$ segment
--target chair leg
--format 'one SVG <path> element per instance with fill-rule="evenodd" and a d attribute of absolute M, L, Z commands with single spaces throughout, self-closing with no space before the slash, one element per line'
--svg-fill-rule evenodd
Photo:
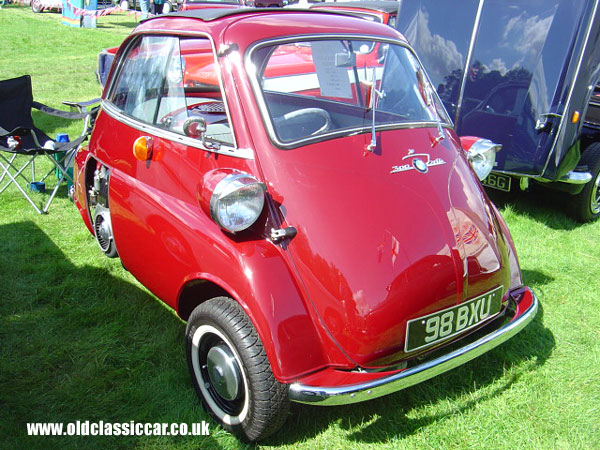
<path fill-rule="evenodd" d="M 42 214 L 46 211 L 42 212 L 25 191 L 19 184 L 15 177 L 9 172 L 8 167 L 6 167 L 1 161 L 0 163 L 0 167 L 4 168 L 5 173 L 12 181 L 23 195 L 28 201 L 31 205 L 39 214 Z"/>
<path fill-rule="evenodd" d="M 73 152 L 69 152 L 69 154 L 59 161 L 55 159 L 50 155 L 45 155 L 51 160 L 55 167 L 55 168 L 48 172 L 44 178 L 44 179 L 48 177 L 56 169 L 61 172 L 60 179 L 63 180 L 65 179 L 73 183 L 72 177 L 68 174 L 67 169 L 74 158 L 76 152 L 74 150 Z"/>
<path fill-rule="evenodd" d="M 43 213 L 47 213 L 48 209 L 54 198 L 60 186 L 65 179 L 73 183 L 72 177 L 70 176 L 65 168 L 66 167 L 68 168 L 72 160 L 74 159 L 76 152 L 75 150 L 68 152 L 59 162 L 50 155 L 47 155 L 53 163 L 57 169 L 61 172 L 55 187 L 53 189 L 48 200 L 45 205 L 43 209 Z M 43 178 L 46 178 L 53 171 L 51 171 Z"/>
<path fill-rule="evenodd" d="M 63 181 L 67 180 L 73 183 L 73 178 L 69 174 L 67 170 L 76 155 L 76 148 L 65 153 L 63 158 L 58 160 L 48 154 L 46 154 L 56 168 L 51 170 L 39 181 L 43 181 L 56 170 L 60 172 L 57 182 L 52 190 L 48 199 L 42 209 L 38 207 L 27 193 L 18 182 L 17 178 L 21 178 L 27 182 L 29 182 L 22 172 L 31 164 L 32 181 L 35 181 L 35 157 L 31 157 L 19 170 L 14 165 L 16 154 L 11 155 L 11 157 L 7 158 L 0 154 L 0 159 L 4 161 L 6 165 L 0 161 L 0 166 L 4 171 L 0 179 L 1 184 L 7 176 L 9 180 L 0 190 L 0 194 L 6 190 L 13 182 L 19 190 L 32 206 L 39 214 L 43 214 L 47 213 L 50 206 L 56 195 L 59 188 Z M 11 174 L 10 169 L 15 173 Z"/>
<path fill-rule="evenodd" d="M 48 210 L 60 186 L 64 177 L 61 176 L 58 183 L 56 185 L 53 189 L 47 201 L 42 210 L 43 213 L 47 213 Z"/>
<path fill-rule="evenodd" d="M 15 158 L 18 155 L 14 154 L 9 159 L 0 154 L 0 158 L 5 161 L 6 164 L 15 171 L 13 176 L 22 178 L 26 183 L 31 182 L 22 174 L 29 165 L 34 161 L 34 157 L 30 157 L 30 159 L 19 169 L 16 168 L 13 163 Z M 0 190 L 0 194 L 4 192 L 10 185 L 13 181 L 8 181 Z M 5 172 L 0 179 L 0 183 L 4 178 L 6 174 Z M 31 181 L 35 181 L 33 178 Z"/>
<path fill-rule="evenodd" d="M 16 154 L 13 154 L 8 162 L 8 163 L 11 167 L 13 163 L 15 158 L 16 158 Z M 6 176 L 6 171 L 5 171 L 0 178 L 0 183 L 2 183 L 2 182 Z M 3 157 L 3 159 L 7 159 L 5 158 Z"/>

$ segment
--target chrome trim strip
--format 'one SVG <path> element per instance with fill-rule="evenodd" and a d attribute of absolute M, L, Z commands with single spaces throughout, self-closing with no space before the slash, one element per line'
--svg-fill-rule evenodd
<path fill-rule="evenodd" d="M 289 391 L 289 397 L 292 401 L 323 406 L 350 404 L 372 399 L 392 393 L 409 387 L 427 380 L 468 362 L 496 347 L 518 333 L 534 319 L 539 307 L 539 301 L 532 291 L 533 299 L 532 304 L 521 316 L 489 334 L 466 346 L 432 360 L 395 374 L 360 384 L 337 387 L 321 387 L 309 386 L 298 383 L 291 384 Z"/>
<path fill-rule="evenodd" d="M 218 150 L 204 147 L 199 140 L 166 130 L 135 119 L 122 113 L 119 109 L 104 99 L 101 104 L 103 111 L 113 118 L 127 125 L 144 133 L 146 133 L 188 146 L 194 147 L 204 151 L 250 160 L 254 159 L 254 151 L 249 148 L 236 148 L 221 144 Z"/>
<path fill-rule="evenodd" d="M 316 34 L 296 35 L 264 40 L 251 44 L 246 51 L 244 60 L 245 70 L 253 90 L 265 127 L 272 142 L 279 148 L 289 149 L 335 136 L 340 134 L 345 136 L 357 134 L 371 130 L 370 126 L 364 126 L 349 128 L 289 142 L 281 142 L 277 137 L 266 103 L 261 86 L 258 81 L 258 70 L 252 62 L 252 57 L 255 51 L 261 47 L 304 41 L 334 39 L 363 40 L 387 43 L 403 47 L 410 51 L 416 59 L 422 65 L 418 57 L 408 43 L 399 39 L 376 35 L 342 34 Z M 431 124 L 437 127 L 437 122 L 418 121 L 420 122 L 400 122 L 392 124 L 381 124 L 376 126 L 376 130 L 427 127 Z M 443 126 L 447 128 L 453 128 L 453 123 L 444 123 Z M 446 117 L 441 119 L 447 119 L 452 122 L 445 109 Z M 443 105 L 440 99 L 439 103 Z M 437 93 L 434 88 L 436 97 Z"/>
<path fill-rule="evenodd" d="M 558 180 L 553 180 L 545 178 L 540 175 L 525 174 L 517 172 L 502 170 L 494 170 L 490 173 L 505 175 L 520 179 L 522 178 L 526 178 L 537 181 L 543 183 L 550 183 Z"/>
<path fill-rule="evenodd" d="M 571 184 L 586 184 L 592 180 L 593 176 L 590 172 L 577 172 L 571 171 L 556 181 Z"/>
<path fill-rule="evenodd" d="M 570 184 L 585 184 L 591 181 L 593 177 L 591 173 L 587 172 L 579 172 L 571 171 L 566 174 L 561 178 L 556 180 L 545 178 L 539 175 L 526 175 L 519 173 L 509 171 L 499 170 L 495 170 L 490 173 L 505 175 L 520 179 L 526 178 L 534 180 L 541 183 L 547 183 L 560 182 Z"/>
<path fill-rule="evenodd" d="M 313 137 L 309 137 L 297 140 L 287 143 L 283 143 L 278 140 L 274 139 L 274 143 L 280 148 L 285 149 L 293 149 L 302 146 L 338 137 L 354 136 L 354 135 L 371 132 L 372 128 L 368 126 L 360 126 L 362 127 L 357 127 L 341 129 L 330 132 L 317 135 Z M 437 128 L 437 122 L 430 122 L 422 121 L 420 122 L 390 123 L 377 125 L 375 129 L 377 131 L 382 131 L 406 129 L 427 128 Z M 454 129 L 450 124 L 444 124 L 441 126 L 446 129 Z"/>
<path fill-rule="evenodd" d="M 476 15 L 471 38 L 463 70 L 463 75 L 459 91 L 456 108 L 456 115 L 453 122 L 458 125 L 461 112 L 461 109 L 464 96 L 464 91 L 466 86 L 467 76 L 473 55 L 476 40 L 478 36 L 483 7 L 484 0 L 479 0 L 478 9 Z"/>
<path fill-rule="evenodd" d="M 583 61 L 583 57 L 588 47 L 592 26 L 595 20 L 598 8 L 598 4 L 600 0 L 596 0 L 593 9 L 593 13 L 588 23 L 585 38 L 584 45 L 579 55 L 577 66 L 564 109 L 562 113 L 562 119 L 556 134 L 557 138 L 559 136 L 565 126 L 569 110 L 571 106 L 572 98 L 577 80 L 580 72 Z M 547 169 L 552 156 L 556 150 L 557 143 L 557 139 L 555 138 L 545 164 L 540 175 L 543 176 Z"/>
<path fill-rule="evenodd" d="M 515 172 L 502 170 L 492 170 L 491 174 L 492 173 L 505 175 L 517 178 L 527 178 L 542 182 L 551 182 L 555 180 L 551 180 L 545 179 L 539 175 L 532 175 Z"/>

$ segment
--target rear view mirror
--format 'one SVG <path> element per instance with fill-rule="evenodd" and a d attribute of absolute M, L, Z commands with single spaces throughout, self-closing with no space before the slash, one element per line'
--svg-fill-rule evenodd
<path fill-rule="evenodd" d="M 183 130 L 186 136 L 194 138 L 199 138 L 203 136 L 207 129 L 206 120 L 201 117 L 191 117 L 186 119 L 183 125 Z"/>
<path fill-rule="evenodd" d="M 356 65 L 356 54 L 352 52 L 335 53 L 335 67 L 352 67 Z"/>
<path fill-rule="evenodd" d="M 426 80 L 425 75 L 422 69 L 416 71 L 419 92 L 424 102 L 427 106 L 431 106 L 433 103 L 432 93 Z"/>
<path fill-rule="evenodd" d="M 194 139 L 200 138 L 203 146 L 208 149 L 215 150 L 219 149 L 221 147 L 217 142 L 207 141 L 206 136 L 207 128 L 207 124 L 205 119 L 201 117 L 196 116 L 194 117 L 188 117 L 183 124 L 183 130 L 185 135 Z"/>

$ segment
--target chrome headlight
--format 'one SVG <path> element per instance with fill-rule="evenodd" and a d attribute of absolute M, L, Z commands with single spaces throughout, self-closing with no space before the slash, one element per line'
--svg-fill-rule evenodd
<path fill-rule="evenodd" d="M 502 144 L 497 144 L 487 139 L 477 139 L 470 147 L 467 151 L 467 157 L 473 169 L 480 180 L 484 180 L 491 172 L 495 164 L 495 154 L 502 148 Z"/>
<path fill-rule="evenodd" d="M 226 176 L 218 182 L 213 191 L 210 201 L 210 211 L 212 219 L 221 227 L 231 232 L 237 232 L 248 228 L 257 220 L 263 210 L 264 202 L 265 185 L 249 174 L 235 173 Z"/>

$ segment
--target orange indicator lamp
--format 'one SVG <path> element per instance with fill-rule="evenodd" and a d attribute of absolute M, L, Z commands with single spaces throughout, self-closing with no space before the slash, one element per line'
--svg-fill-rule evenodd
<path fill-rule="evenodd" d="M 136 159 L 140 161 L 146 161 L 152 159 L 152 149 L 153 145 L 152 138 L 147 136 L 141 136 L 134 141 L 133 148 L 133 154 Z"/>

